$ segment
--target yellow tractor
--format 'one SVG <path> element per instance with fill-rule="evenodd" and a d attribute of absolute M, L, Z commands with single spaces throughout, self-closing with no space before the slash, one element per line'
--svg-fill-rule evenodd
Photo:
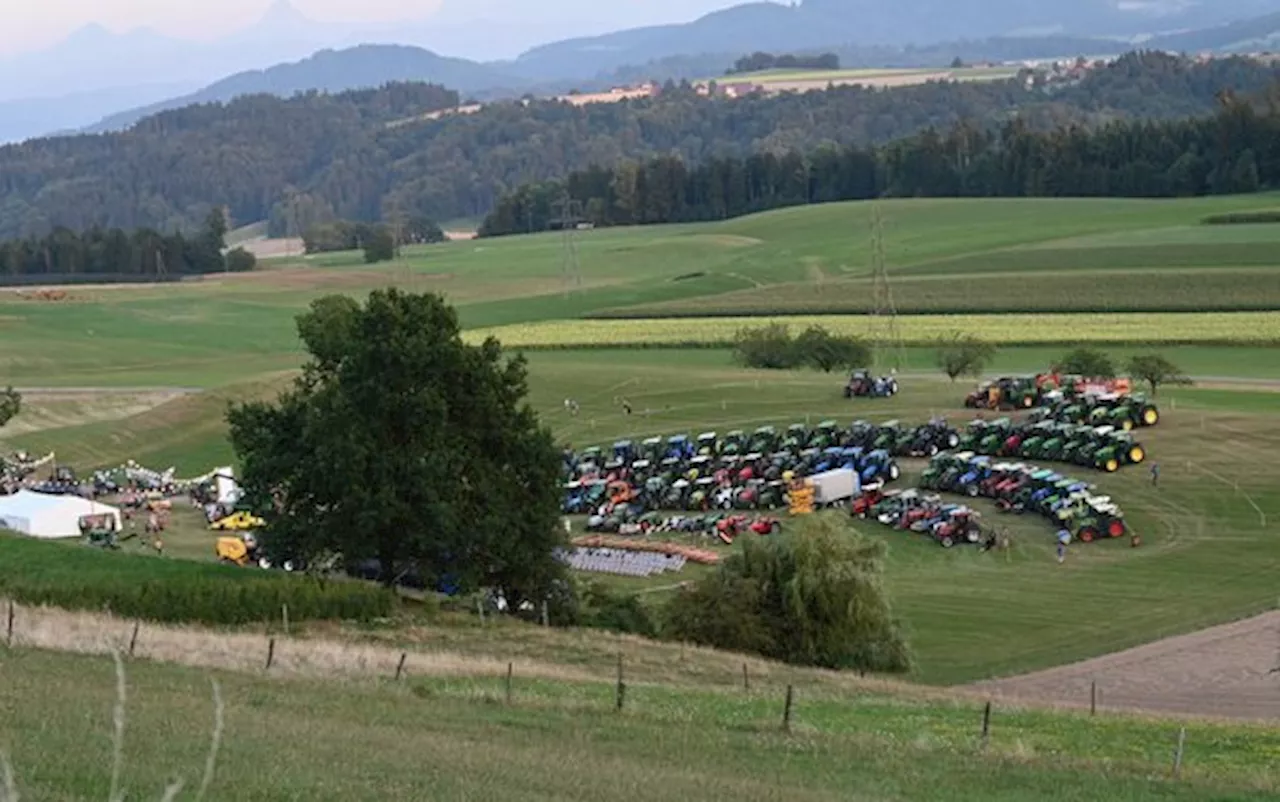
<path fill-rule="evenodd" d="M 298 567 L 293 560 L 286 560 L 278 565 L 273 565 L 262 552 L 255 536 L 251 533 L 246 532 L 236 536 L 219 537 L 215 544 L 215 554 L 219 562 L 223 564 L 244 567 L 256 566 L 265 570 L 275 568 L 279 568 L 287 572 L 294 572 Z"/>
<path fill-rule="evenodd" d="M 215 547 L 215 553 L 220 563 L 245 567 L 256 564 L 260 564 L 259 547 L 256 539 L 252 534 L 246 533 L 237 537 L 221 537 L 216 540 Z"/>

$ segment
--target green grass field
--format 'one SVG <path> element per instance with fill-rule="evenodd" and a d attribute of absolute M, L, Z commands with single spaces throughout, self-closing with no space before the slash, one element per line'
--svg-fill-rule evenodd
<path fill-rule="evenodd" d="M 741 370 L 724 348 L 610 349 L 601 331 L 630 331 L 623 341 L 724 342 L 741 322 L 664 318 L 813 313 L 837 328 L 863 330 L 870 303 L 872 204 L 836 204 L 779 211 L 722 223 L 583 232 L 577 236 L 582 284 L 565 287 L 559 234 L 458 242 L 410 250 L 401 263 L 369 268 L 351 254 L 274 261 L 257 273 L 161 287 L 73 288 L 67 302 L 36 302 L 0 293 L 0 382 L 27 388 L 26 410 L 0 436 L 2 447 L 48 452 L 82 470 L 133 460 L 192 476 L 233 460 L 222 417 L 229 401 L 271 396 L 303 361 L 292 320 L 316 296 L 392 285 L 446 294 L 473 338 L 488 328 L 525 345 L 590 344 L 592 348 L 530 352 L 531 403 L 560 438 L 579 447 L 621 438 L 818 420 L 968 418 L 959 402 L 968 385 L 939 379 L 930 348 L 906 348 L 900 397 L 887 401 L 845 401 L 839 375 Z M 1196 387 L 1161 390 L 1162 424 L 1139 434 L 1163 475 L 1157 490 L 1142 467 L 1095 480 L 1123 506 L 1144 548 L 1108 543 L 1073 548 L 1066 566 L 1056 564 L 1047 523 L 982 511 L 1009 527 L 1015 546 L 1008 556 L 949 550 L 865 523 L 866 534 L 889 541 L 887 585 L 918 657 L 917 683 L 950 685 L 1059 665 L 1274 608 L 1280 492 L 1275 415 L 1280 406 L 1280 307 L 1280 225 L 1204 226 L 1204 215 L 1275 207 L 1276 195 L 1170 201 L 1076 200 L 884 201 L 886 251 L 902 326 L 979 331 L 1007 343 L 1050 343 L 1001 347 L 991 373 L 1041 370 L 1075 341 L 1110 342 L 1233 342 L 1237 345 L 1104 345 L 1117 360 L 1156 349 L 1200 379 Z M 985 758 L 972 751 L 973 707 L 923 707 L 820 690 L 801 707 L 804 728 L 788 740 L 760 725 L 774 698 L 728 700 L 704 687 L 696 698 L 652 686 L 633 690 L 646 711 L 620 717 L 596 709 L 607 688 L 534 687 L 515 709 L 493 705 L 479 680 L 423 681 L 398 689 L 235 677 L 238 764 L 269 753 L 274 770 L 232 773 L 221 798 L 298 798 L 337 788 L 344 798 L 421 798 L 427 786 L 443 797 L 489 798 L 515 790 L 533 798 L 597 798 L 620 781 L 638 798 L 723 797 L 829 799 L 1144 799 L 1263 798 L 1275 792 L 1274 739 L 1257 741 L 1250 729 L 1207 734 L 1203 766 L 1177 786 L 1157 780 L 1170 748 L 1167 726 L 1133 722 L 1112 728 L 1032 713 Z M 102 796 L 110 667 L 94 659 L 0 652 L 13 687 L 50 687 L 39 701 L 7 702 L 1 730 L 35 799 Z M 206 706 L 198 675 L 184 669 L 143 666 L 135 757 L 164 742 L 183 766 L 199 763 L 203 731 L 186 729 Z M 182 511 L 167 542 L 172 558 L 210 559 L 213 538 L 194 513 Z M 603 773 L 558 770 L 527 742 L 558 742 L 556 764 L 600 765 Z M 146 788 L 160 782 L 171 766 L 135 759 L 131 769 Z M 95 734 L 94 748 L 72 767 L 67 746 Z M 56 721 L 29 744 L 18 736 L 39 721 Z M 582 404 L 578 418 L 563 413 L 566 396 Z M 610 577 L 614 588 L 646 586 Z"/>
<path fill-rule="evenodd" d="M 703 677 L 661 687 L 632 678 L 624 713 L 615 712 L 610 684 L 515 678 L 510 705 L 501 679 L 410 678 L 402 683 L 284 679 L 222 674 L 225 730 L 209 799 L 453 799 L 594 800 L 620 797 L 639 800 L 699 799 L 898 800 L 949 802 L 1046 799 L 1132 802 L 1218 799 L 1271 800 L 1277 791 L 1275 731 L 1266 728 L 1199 724 L 1189 727 L 1183 775 L 1171 778 L 1170 753 L 1178 731 L 1172 723 L 996 709 L 988 747 L 980 748 L 978 703 L 935 703 L 800 680 L 791 735 L 781 732 L 782 679 L 759 680 L 749 692 Z M 109 795 L 115 676 L 109 659 L 19 651 L 0 653 L 6 685 L 0 740 L 9 746 L 23 799 L 91 799 Z M 154 798 L 176 775 L 194 789 L 203 774 L 213 715 L 205 672 L 140 662 L 129 665 L 123 782 L 133 798 Z"/>

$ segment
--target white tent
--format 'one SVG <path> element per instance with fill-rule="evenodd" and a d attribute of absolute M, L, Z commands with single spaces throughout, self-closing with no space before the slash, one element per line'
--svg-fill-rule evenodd
<path fill-rule="evenodd" d="M 48 539 L 81 537 L 80 520 L 83 516 L 98 515 L 109 515 L 114 518 L 117 531 L 121 529 L 121 517 L 117 508 L 75 496 L 43 494 L 21 489 L 16 495 L 0 496 L 0 529 L 7 529 L 37 538 Z"/>

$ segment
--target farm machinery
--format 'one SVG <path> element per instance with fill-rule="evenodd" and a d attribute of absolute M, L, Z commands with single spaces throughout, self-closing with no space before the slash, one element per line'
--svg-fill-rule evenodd
<path fill-rule="evenodd" d="M 576 452 L 566 449 L 563 456 L 564 479 L 562 513 L 588 516 L 588 528 L 598 531 L 621 531 L 660 511 L 700 514 L 775 510 L 789 505 L 788 486 L 798 479 L 820 480 L 821 507 L 846 502 L 862 484 L 895 481 L 902 475 L 894 454 L 911 448 L 913 442 L 947 443 L 946 427 L 937 423 L 923 433 L 894 424 L 879 428 L 865 423 L 846 428 L 829 419 L 813 427 L 796 423 L 781 430 L 766 425 L 749 434 L 737 429 L 722 437 L 711 431 L 692 438 L 687 435 L 647 438 L 638 444 L 621 440 L 608 449 L 595 446 Z M 876 444 L 889 444 L 894 449 L 880 448 Z"/>
<path fill-rule="evenodd" d="M 1049 419 L 1042 416 L 1020 424 L 1004 417 L 993 421 L 975 420 L 969 424 L 959 439 L 959 449 L 990 457 L 1013 458 L 1070 463 L 1107 472 L 1114 472 L 1125 466 L 1146 461 L 1146 450 L 1131 432 L 1109 425 L 1075 425 Z"/>
<path fill-rule="evenodd" d="M 1037 420 L 1049 420 L 1080 425 L 1087 424 L 1098 426 L 1106 425 L 1127 431 L 1135 428 L 1155 426 L 1160 422 L 1159 408 L 1143 394 L 1104 393 L 1100 394 L 1076 394 L 1054 393 L 1046 400 L 1046 404 L 1031 414 Z"/>
<path fill-rule="evenodd" d="M 964 505 L 945 502 L 940 495 L 921 492 L 915 489 L 881 492 L 877 489 L 875 493 L 855 502 L 851 513 L 857 517 L 870 517 L 885 525 L 900 531 L 910 531 L 928 536 L 944 548 L 951 548 L 959 544 L 975 544 L 982 541 L 981 514 Z"/>
<path fill-rule="evenodd" d="M 895 375 L 877 377 L 873 376 L 869 370 L 854 370 L 843 389 L 844 398 L 867 397 L 883 398 L 895 396 L 900 391 Z"/>
<path fill-rule="evenodd" d="M 969 453 L 942 453 L 933 458 L 920 479 L 920 492 L 944 492 L 991 499 L 1001 511 L 1016 514 L 1037 513 L 1045 517 L 1057 528 L 1066 530 L 1078 541 L 1089 542 L 1104 538 L 1119 538 L 1129 533 L 1122 511 L 1109 497 L 1096 494 L 1092 485 L 1057 472 L 1022 463 L 993 462 L 991 457 Z M 872 513 L 879 517 L 878 507 L 872 507 Z"/>
<path fill-rule="evenodd" d="M 1040 405 L 1044 394 L 1058 387 L 1058 377 L 1051 374 L 1041 374 L 1036 376 L 1022 377 L 1007 376 L 983 382 L 964 399 L 965 407 L 972 408 L 999 410 L 1030 409 Z"/>

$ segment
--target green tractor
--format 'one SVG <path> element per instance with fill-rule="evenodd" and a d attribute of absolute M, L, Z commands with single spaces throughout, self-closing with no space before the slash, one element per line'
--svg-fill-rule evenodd
<path fill-rule="evenodd" d="M 971 452 L 962 452 L 953 454 L 949 452 L 943 452 L 933 457 L 918 481 L 918 486 L 923 489 L 937 491 L 946 491 L 953 487 L 957 479 L 968 469 L 968 465 L 975 455 Z"/>
<path fill-rule="evenodd" d="M 1028 459 L 1047 459 L 1043 455 L 1043 449 L 1044 443 L 1051 439 L 1055 431 L 1055 425 L 1049 421 L 1041 421 L 1031 426 L 1025 433 L 1020 442 L 1017 456 Z"/>
<path fill-rule="evenodd" d="M 804 424 L 796 423 L 789 426 L 782 440 L 781 449 L 796 453 L 806 448 L 809 436 L 808 428 Z"/>
<path fill-rule="evenodd" d="M 904 446 L 908 445 L 911 437 L 911 432 L 905 429 L 899 421 L 893 420 L 885 423 L 877 428 L 871 447 L 874 450 L 886 450 L 892 455 L 901 455 Z"/>
<path fill-rule="evenodd" d="M 999 453 L 1006 440 L 1012 435 L 1013 427 L 1011 420 L 1007 418 L 1001 418 L 991 422 L 985 427 L 981 439 L 975 446 L 973 450 L 982 455 L 994 455 Z"/>
<path fill-rule="evenodd" d="M 780 440 L 776 430 L 773 426 L 761 426 L 754 431 L 746 447 L 747 452 L 772 453 L 778 450 Z"/>
<path fill-rule="evenodd" d="M 1144 394 L 1133 395 L 1122 395 L 1112 402 L 1110 414 L 1110 423 L 1116 427 L 1127 431 L 1137 427 L 1155 426 L 1159 420 L 1159 412 L 1156 406 L 1147 400 Z"/>
<path fill-rule="evenodd" d="M 979 444 L 985 436 L 989 425 L 988 421 L 981 419 L 975 419 L 968 424 L 963 432 L 960 436 L 959 449 L 969 451 L 976 451 Z"/>
<path fill-rule="evenodd" d="M 1081 542 L 1089 543 L 1102 538 L 1119 538 L 1124 536 L 1128 531 L 1122 512 L 1108 497 L 1090 496 L 1060 511 L 1060 519 L 1072 532 L 1075 539 Z"/>
<path fill-rule="evenodd" d="M 811 435 L 809 441 L 809 446 L 820 449 L 824 449 L 838 445 L 839 435 L 839 424 L 833 420 L 826 420 L 819 423 L 817 427 Z"/>
<path fill-rule="evenodd" d="M 747 439 L 745 433 L 741 430 L 734 430 L 727 433 L 719 445 L 719 455 L 736 455 L 742 453 Z"/>

